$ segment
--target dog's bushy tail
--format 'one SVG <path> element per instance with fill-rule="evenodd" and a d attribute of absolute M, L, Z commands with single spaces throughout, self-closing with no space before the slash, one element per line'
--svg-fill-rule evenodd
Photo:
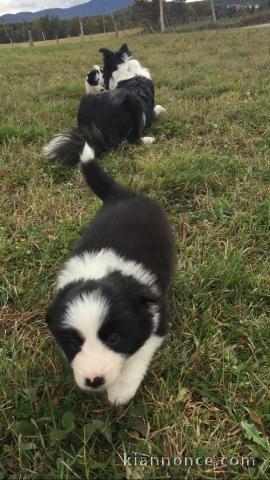
<path fill-rule="evenodd" d="M 43 153 L 50 158 L 55 158 L 67 165 L 74 165 L 80 161 L 80 157 L 87 145 L 88 152 L 84 154 L 88 155 L 90 150 L 93 159 L 99 156 L 108 149 L 101 133 L 97 128 L 93 126 L 86 127 L 77 127 L 66 133 L 55 136 L 43 149 Z"/>
<path fill-rule="evenodd" d="M 105 203 L 113 202 L 121 200 L 121 199 L 130 197 L 134 195 L 134 193 L 123 187 L 119 184 L 108 174 L 103 170 L 98 161 L 94 159 L 92 149 L 86 141 L 83 150 L 80 156 L 81 169 L 84 175 L 86 181 L 88 185 L 95 194 Z"/>
<path fill-rule="evenodd" d="M 128 93 L 125 98 L 125 104 L 133 118 L 134 123 L 134 127 L 130 133 L 128 139 L 130 143 L 137 143 L 143 135 L 145 124 L 145 118 L 142 104 L 140 99 L 136 95 L 132 93 Z"/>

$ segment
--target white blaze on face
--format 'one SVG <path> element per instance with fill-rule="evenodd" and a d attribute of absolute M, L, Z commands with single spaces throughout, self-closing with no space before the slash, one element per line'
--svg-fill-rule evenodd
<path fill-rule="evenodd" d="M 108 348 L 98 337 L 98 331 L 108 311 L 108 304 L 98 289 L 89 294 L 85 293 L 79 296 L 68 305 L 68 309 L 65 318 L 65 326 L 76 329 L 85 340 L 80 351 L 76 355 L 71 363 L 73 369 L 75 380 L 78 385 L 81 389 L 89 389 L 85 383 L 87 378 L 92 380 L 97 377 L 103 377 L 105 382 L 102 388 L 106 388 L 114 382 L 120 374 L 124 361 L 124 357 L 120 354 L 116 353 Z"/>

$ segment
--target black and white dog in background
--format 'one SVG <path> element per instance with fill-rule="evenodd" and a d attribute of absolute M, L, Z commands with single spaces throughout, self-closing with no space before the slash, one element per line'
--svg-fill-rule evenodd
<path fill-rule="evenodd" d="M 168 317 L 167 296 L 171 278 L 175 263 L 175 248 L 173 236 L 164 212 L 155 202 L 117 184 L 112 177 L 105 173 L 94 158 L 93 148 L 85 143 L 80 159 L 83 173 L 89 186 L 102 201 L 103 205 L 84 233 L 74 246 L 57 279 L 57 295 L 48 309 L 46 318 L 49 327 L 57 342 L 65 354 L 71 365 L 77 385 L 82 389 L 93 391 L 106 390 L 110 404 L 124 404 L 134 396 L 145 374 L 155 352 L 164 340 Z"/>
<path fill-rule="evenodd" d="M 149 128 L 153 122 L 164 109 L 160 105 L 155 106 L 154 97 L 154 87 L 149 70 L 141 66 L 138 60 L 134 59 L 125 43 L 116 53 L 106 49 L 101 49 L 104 59 L 104 82 L 106 91 L 99 95 L 88 94 L 81 99 L 78 115 L 78 127 L 67 133 L 58 135 L 44 148 L 44 153 L 51 158 L 58 158 L 66 163 L 77 163 L 86 141 L 91 147 L 95 157 L 119 145 L 121 141 L 126 140 L 130 143 L 137 143 L 141 141 L 145 143 L 153 143 L 154 137 L 144 136 L 144 130 Z"/>

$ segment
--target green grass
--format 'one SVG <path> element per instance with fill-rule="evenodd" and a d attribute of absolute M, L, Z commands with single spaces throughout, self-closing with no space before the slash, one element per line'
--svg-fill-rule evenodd
<path fill-rule="evenodd" d="M 84 75 L 91 65 L 99 61 L 98 48 L 102 46 L 117 46 L 115 39 L 92 39 L 82 42 L 26 49 L 17 47 L 0 49 L 0 123 L 1 207 L 0 250 L 1 262 L 0 384 L 0 478 L 76 479 L 131 478 L 249 478 L 268 479 L 270 474 L 269 354 L 270 324 L 269 318 L 270 280 L 269 272 L 270 180 L 269 149 L 270 145 L 269 102 L 269 52 L 270 30 L 229 30 L 131 37 L 127 38 L 130 48 L 151 70 L 156 86 L 156 100 L 168 110 L 152 128 L 158 142 L 151 146 L 123 146 L 101 159 L 102 164 L 122 182 L 158 200 L 165 209 L 174 228 L 178 246 L 178 266 L 170 293 L 171 319 L 167 341 L 157 355 L 135 399 L 124 408 L 112 408 L 103 396 L 90 396 L 76 388 L 69 369 L 46 328 L 44 317 L 56 275 L 72 243 L 101 204 L 87 189 L 78 169 L 62 168 L 42 157 L 41 148 L 53 135 L 75 124 L 79 97 L 83 92 Z M 163 457 L 212 457 L 213 465 L 124 466 L 124 453 L 134 453 Z M 255 458 L 255 466 L 220 464 L 221 457 L 241 459 Z"/>

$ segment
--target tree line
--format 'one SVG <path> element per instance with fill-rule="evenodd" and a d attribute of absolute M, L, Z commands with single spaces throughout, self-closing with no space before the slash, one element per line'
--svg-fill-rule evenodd
<path fill-rule="evenodd" d="M 31 30 L 34 41 L 47 40 L 77 36 L 80 34 L 80 18 L 78 17 L 66 20 L 60 20 L 57 15 L 48 14 L 32 21 L 23 21 L 11 24 L 6 24 L 2 21 L 0 24 L 0 43 L 7 43 L 11 41 L 16 42 L 24 42 L 28 40 L 28 31 Z M 113 31 L 113 24 L 110 15 L 105 16 L 91 17 L 87 17 L 82 20 L 84 32 L 84 35 L 100 33 L 106 31 Z"/>
<path fill-rule="evenodd" d="M 24 42 L 28 40 L 28 32 L 30 29 L 34 41 L 60 38 L 71 37 L 80 35 L 80 22 L 82 22 L 84 34 L 87 35 L 105 32 L 110 32 L 114 30 L 113 22 L 111 16 L 107 15 L 94 17 L 88 17 L 81 19 L 78 17 L 67 20 L 61 20 L 55 15 L 46 15 L 32 21 L 24 21 L 12 24 L 6 24 L 0 20 L 0 43 L 17 42 Z M 160 29 L 160 0 L 135 0 L 134 4 L 130 7 L 114 14 L 115 20 L 119 30 L 137 27 L 142 27 L 146 32 L 150 33 Z M 163 2 L 164 18 L 165 28 L 170 28 L 180 24 L 211 18 L 211 8 L 209 0 L 186 3 L 185 0 L 174 0 L 169 2 Z M 227 16 L 233 16 L 238 14 L 237 9 L 227 6 L 233 0 L 227 0 L 224 6 L 225 0 L 215 0 L 215 5 L 217 18 L 223 18 Z"/>
<path fill-rule="evenodd" d="M 212 19 L 211 2 L 208 0 L 186 3 L 185 0 L 175 0 L 168 2 L 163 1 L 163 14 L 165 27 L 170 28 L 183 24 L 191 22 L 195 22 L 203 20 Z M 270 7 L 270 0 L 214 0 L 216 19 L 229 18 L 242 15 L 243 13 L 252 15 L 258 10 Z M 160 0 L 135 0 L 135 3 L 131 11 L 134 17 L 141 26 L 144 26 L 146 31 L 156 30 L 160 30 Z M 236 7 L 238 3 L 239 8 Z"/>

